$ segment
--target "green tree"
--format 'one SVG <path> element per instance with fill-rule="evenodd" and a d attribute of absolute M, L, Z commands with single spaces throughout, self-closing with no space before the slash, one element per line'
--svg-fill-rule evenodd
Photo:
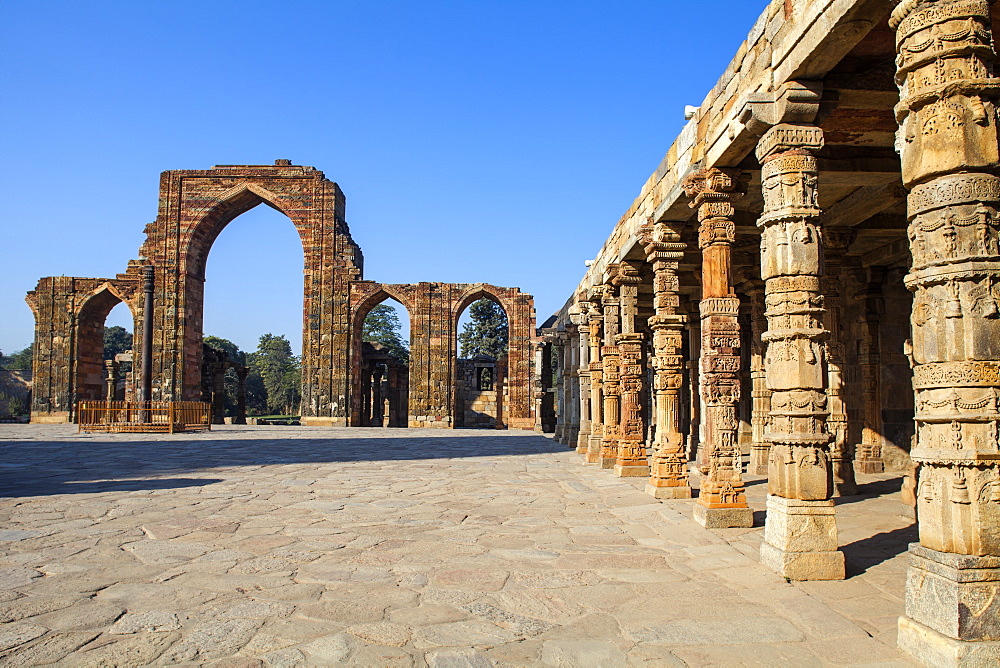
<path fill-rule="evenodd" d="M 31 346 L 25 348 L 10 355 L 4 355 L 0 351 L 0 366 L 7 369 L 16 370 L 32 370 L 33 350 Z"/>
<path fill-rule="evenodd" d="M 104 346 L 103 359 L 108 360 L 113 360 L 117 354 L 131 351 L 133 348 L 133 334 L 121 326 L 114 325 L 104 329 Z M 132 362 L 122 362 L 118 370 L 122 374 L 128 373 L 132 371 Z"/>
<path fill-rule="evenodd" d="M 283 335 L 274 335 L 269 333 L 260 337 L 257 350 L 248 356 L 249 366 L 261 376 L 266 395 L 267 410 L 273 414 L 291 414 L 297 412 L 300 399 L 300 371 L 298 358 L 293 355 L 290 343 Z"/>
<path fill-rule="evenodd" d="M 485 355 L 498 359 L 506 355 L 508 346 L 508 324 L 506 315 L 502 307 L 492 300 L 484 298 L 476 301 L 469 308 L 470 321 L 465 324 L 463 330 L 458 336 L 461 357 L 470 358 L 479 355 Z"/>
<path fill-rule="evenodd" d="M 373 307 L 364 320 L 362 330 L 362 341 L 384 344 L 389 352 L 403 363 L 408 364 L 409 358 L 408 343 L 400 334 L 401 322 L 398 312 L 394 307 L 388 304 L 382 303 Z"/>
<path fill-rule="evenodd" d="M 247 410 L 248 414 L 252 412 L 252 406 L 262 412 L 266 410 L 266 395 L 263 391 L 263 386 L 259 375 L 252 368 L 247 377 Z M 203 343 L 212 348 L 224 351 L 228 356 L 229 360 L 238 365 L 247 366 L 247 354 L 234 343 L 226 339 L 209 335 L 203 337 Z M 225 416 L 232 417 L 236 415 L 236 411 L 239 379 L 235 369 L 227 368 L 224 378 L 225 392 Z M 256 376 L 254 386 L 260 388 L 253 402 L 251 396 L 251 376 Z"/>

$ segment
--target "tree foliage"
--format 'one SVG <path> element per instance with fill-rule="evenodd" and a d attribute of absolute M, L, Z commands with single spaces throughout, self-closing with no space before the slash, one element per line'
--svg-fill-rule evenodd
<path fill-rule="evenodd" d="M 31 345 L 19 351 L 15 352 L 10 355 L 5 355 L 0 351 L 0 367 L 13 370 L 32 370 L 33 350 Z"/>
<path fill-rule="evenodd" d="M 274 335 L 269 333 L 260 337 L 257 350 L 247 356 L 249 368 L 260 376 L 266 395 L 266 403 L 269 414 L 297 414 L 300 400 L 301 372 L 299 359 L 293 353 L 289 341 L 282 335 Z"/>
<path fill-rule="evenodd" d="M 103 360 L 113 360 L 117 354 L 131 351 L 133 348 L 133 334 L 121 326 L 116 325 L 108 327 L 105 326 L 103 339 Z M 132 362 L 122 362 L 118 370 L 122 374 L 128 373 L 132 371 Z"/>
<path fill-rule="evenodd" d="M 250 368 L 246 381 L 246 409 L 248 415 L 263 415 L 268 412 L 267 395 L 260 375 L 255 369 Z M 247 362 L 248 354 L 240 349 L 238 345 L 226 339 L 213 336 L 205 336 L 202 341 L 210 347 L 224 351 L 233 363 L 243 366 L 248 366 Z M 225 396 L 225 415 L 231 417 L 236 416 L 238 399 L 239 377 L 234 369 L 228 368 L 224 376 Z"/>
<path fill-rule="evenodd" d="M 506 355 L 508 346 L 508 324 L 506 315 L 502 307 L 491 299 L 482 298 L 471 304 L 469 308 L 469 313 L 471 320 L 464 325 L 463 331 L 458 334 L 461 358 L 470 358 L 479 355 L 485 355 L 498 359 Z"/>
<path fill-rule="evenodd" d="M 373 307 L 364 320 L 362 328 L 362 340 L 367 342 L 378 343 L 385 345 L 389 352 L 403 363 L 408 365 L 409 357 L 408 343 L 401 335 L 401 321 L 397 310 L 391 305 L 383 303 Z"/>

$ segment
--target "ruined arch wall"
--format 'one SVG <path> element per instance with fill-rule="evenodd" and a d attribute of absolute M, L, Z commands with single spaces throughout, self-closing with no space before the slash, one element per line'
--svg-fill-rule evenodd
<path fill-rule="evenodd" d="M 167 400 L 197 400 L 200 396 L 200 378 L 205 264 L 212 244 L 228 222 L 256 205 L 265 204 L 285 214 L 295 226 L 302 241 L 304 257 L 302 381 L 302 414 L 304 424 L 347 424 L 348 371 L 347 366 L 348 284 L 362 275 L 362 256 L 344 220 L 345 197 L 338 186 L 312 167 L 277 164 L 273 166 L 218 166 L 208 170 L 172 170 L 161 174 L 159 210 L 156 220 L 146 227 L 147 239 L 140 249 L 140 257 L 155 267 L 153 399 Z M 141 268 L 137 265 L 129 269 L 137 278 Z"/>
<path fill-rule="evenodd" d="M 532 297 L 515 288 L 507 288 L 484 284 L 457 284 L 434 282 L 423 282 L 415 284 L 381 284 L 369 281 L 358 281 L 351 285 L 352 356 L 360 355 L 361 321 L 373 305 L 388 297 L 395 299 L 407 309 L 410 318 L 409 427 L 451 428 L 455 426 L 457 337 L 458 317 L 467 306 L 481 297 L 489 297 L 501 304 L 507 314 L 510 337 L 507 383 L 508 391 L 508 427 L 522 429 L 534 429 L 534 419 L 530 392 L 531 370 L 531 339 L 534 329 L 534 310 Z"/>
<path fill-rule="evenodd" d="M 110 310 L 119 303 L 126 302 L 135 318 L 138 314 L 141 289 L 139 282 L 123 274 L 114 279 L 70 277 L 49 277 L 40 279 L 35 289 L 27 294 L 26 300 L 35 315 L 35 335 L 32 377 L 32 422 L 59 423 L 73 420 L 77 400 L 100 398 L 104 322 Z"/>

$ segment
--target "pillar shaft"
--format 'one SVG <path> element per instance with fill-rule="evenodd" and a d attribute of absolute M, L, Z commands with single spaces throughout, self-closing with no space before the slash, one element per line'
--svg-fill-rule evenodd
<path fill-rule="evenodd" d="M 694 517 L 706 527 L 750 527 L 753 523 L 752 512 L 747 504 L 742 478 L 742 463 L 738 437 L 737 405 L 741 396 L 740 357 L 739 299 L 733 288 L 731 254 L 735 233 L 733 200 L 740 196 L 740 173 L 712 168 L 694 173 L 681 184 L 699 215 L 699 245 L 702 251 L 701 348 L 701 393 L 704 425 L 702 447 L 708 450 L 708 473 L 703 478 Z"/>
<path fill-rule="evenodd" d="M 653 332 L 653 357 L 650 362 L 654 370 L 653 387 L 656 424 L 649 481 L 645 491 L 656 498 L 690 498 L 692 494 L 690 485 L 684 437 L 680 430 L 681 394 L 685 372 L 682 350 L 686 316 L 679 313 L 680 305 L 678 267 L 684 255 L 685 244 L 680 242 L 680 235 L 667 224 L 657 222 L 644 240 L 647 259 L 653 269 L 654 307 L 655 313 L 648 323 Z"/>
<path fill-rule="evenodd" d="M 752 336 L 751 353 L 751 422 L 752 436 L 750 460 L 748 471 L 756 475 L 767 475 L 770 444 L 764 437 L 769 419 L 771 392 L 767 387 L 765 363 L 765 347 L 761 339 L 766 327 L 764 285 L 760 283 L 754 285 L 751 294 L 751 332 Z"/>
<path fill-rule="evenodd" d="M 575 445 L 578 453 L 585 455 L 588 449 L 591 430 L 590 405 L 591 384 L 590 369 L 590 348 L 589 337 L 590 331 L 589 318 L 590 306 L 589 302 L 580 302 L 580 314 L 571 316 L 577 324 L 578 346 L 579 409 L 579 426 L 577 438 Z"/>
<path fill-rule="evenodd" d="M 763 438 L 771 443 L 768 472 L 768 510 L 761 556 L 764 564 L 791 580 L 844 578 L 844 558 L 838 549 L 829 448 L 831 438 L 825 429 L 828 414 L 827 375 L 824 363 L 826 331 L 820 277 L 823 272 L 822 235 L 818 202 L 818 167 L 812 152 L 823 147 L 822 129 L 806 125 L 777 124 L 766 132 L 756 147 L 760 162 L 764 209 L 757 226 L 761 228 L 761 276 L 765 282 L 765 304 L 768 327 L 762 338 L 767 347 L 765 362 L 767 386 L 772 391 L 769 427 Z"/>
<path fill-rule="evenodd" d="M 588 324 L 590 328 L 588 340 L 590 347 L 589 367 L 590 377 L 590 431 L 585 459 L 586 463 L 599 463 L 601 455 L 601 444 L 604 432 L 603 417 L 603 392 L 602 387 L 603 365 L 601 359 L 601 346 L 603 334 L 602 329 L 603 317 L 601 312 L 600 295 L 603 291 L 598 291 L 597 295 L 592 299 Z"/>
<path fill-rule="evenodd" d="M 984 0 L 918 1 L 899 4 L 889 18 L 897 39 L 897 78 L 902 97 L 896 109 L 903 184 L 909 191 L 907 203 L 912 266 L 904 282 L 914 294 L 911 321 L 913 343 L 916 443 L 910 455 L 919 466 L 916 495 L 920 545 L 911 547 L 905 616 L 900 619 L 898 646 L 926 663 L 937 665 L 994 665 L 1000 656 L 1000 497 L 1000 253 L 998 246 L 1000 189 L 996 99 L 1000 91 L 1000 79 L 995 78 L 990 3 Z"/>
<path fill-rule="evenodd" d="M 620 402 L 618 432 L 618 446 L 614 469 L 616 475 L 623 477 L 645 477 L 649 475 L 649 465 L 646 453 L 645 431 L 645 420 L 643 414 L 643 399 L 646 374 L 644 333 L 638 331 L 638 287 L 641 282 L 641 274 L 638 265 L 630 262 L 620 262 L 616 276 L 613 280 L 619 291 L 621 333 L 615 337 L 618 356 Z"/>
<path fill-rule="evenodd" d="M 620 390 L 619 377 L 618 351 L 614 340 L 620 332 L 619 326 L 620 322 L 619 315 L 620 311 L 616 285 L 607 285 L 602 300 L 604 315 L 603 345 L 601 350 L 603 410 L 603 430 L 600 461 L 601 468 L 613 468 L 617 459 Z"/>
<path fill-rule="evenodd" d="M 831 470 L 835 496 L 849 496 L 858 493 L 854 474 L 853 449 L 848 439 L 848 419 L 843 392 L 845 361 L 845 332 L 842 259 L 854 237 L 852 230 L 835 229 L 825 231 L 824 235 L 826 270 L 822 285 L 824 291 L 826 312 L 825 323 L 830 333 L 826 346 L 827 366 L 827 394 L 829 414 L 826 425 L 832 440 L 830 446 Z"/>
<path fill-rule="evenodd" d="M 883 309 L 881 287 L 884 274 L 880 272 L 869 270 L 869 283 L 858 297 L 864 302 L 864 313 L 861 320 L 861 333 L 859 359 L 862 387 L 863 424 L 861 441 L 858 448 L 857 469 L 863 473 L 880 473 L 884 471 L 882 455 L 883 434 L 881 362 L 880 317 Z"/>

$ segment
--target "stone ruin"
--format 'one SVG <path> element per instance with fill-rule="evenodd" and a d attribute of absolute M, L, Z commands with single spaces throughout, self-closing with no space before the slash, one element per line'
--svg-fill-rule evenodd
<path fill-rule="evenodd" d="M 388 298 L 398 302 L 409 312 L 411 345 L 406 402 L 397 396 L 391 426 L 452 428 L 459 425 L 465 401 L 458 393 L 456 333 L 459 316 L 468 305 L 482 297 L 496 301 L 507 314 L 510 341 L 505 380 L 507 426 L 518 430 L 535 428 L 535 398 L 531 391 L 534 310 L 532 297 L 515 289 L 481 283 L 459 284 L 431 282 L 391 285 L 364 280 L 362 251 L 352 239 L 345 218 L 345 196 L 338 186 L 316 169 L 279 160 L 273 165 L 220 165 L 207 170 L 174 170 L 161 174 L 158 216 L 145 229 L 146 239 L 123 273 L 111 278 L 43 277 L 26 298 L 35 315 L 34 378 L 31 410 L 32 422 L 72 422 L 78 400 L 105 400 L 107 379 L 103 358 L 103 327 L 110 310 L 125 301 L 135 319 L 135 365 L 143 364 L 139 350 L 143 318 L 143 268 L 152 266 L 154 278 L 151 372 L 153 401 L 220 401 L 217 385 L 226 365 L 202 348 L 203 299 L 206 263 L 212 245 L 226 224 L 261 203 L 287 215 L 298 231 L 304 250 L 304 280 L 301 423 L 307 425 L 370 426 L 375 418 L 372 401 L 372 368 L 363 362 L 362 324 L 370 309 Z"/>

